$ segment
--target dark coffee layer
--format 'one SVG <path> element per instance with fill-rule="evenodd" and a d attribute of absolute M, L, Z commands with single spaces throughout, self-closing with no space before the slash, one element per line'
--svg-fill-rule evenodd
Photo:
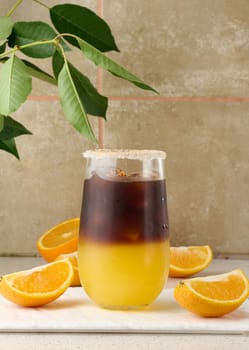
<path fill-rule="evenodd" d="M 162 241 L 168 238 L 168 227 L 167 204 L 165 180 L 134 181 L 128 182 L 120 180 L 111 181 L 103 179 L 95 175 L 89 179 L 85 180 L 82 206 L 80 230 L 80 238 L 97 242 L 134 243 L 156 241 Z"/>

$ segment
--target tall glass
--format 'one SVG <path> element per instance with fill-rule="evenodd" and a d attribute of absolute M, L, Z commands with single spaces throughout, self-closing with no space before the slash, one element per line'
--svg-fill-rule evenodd
<path fill-rule="evenodd" d="M 79 272 L 82 285 L 92 301 L 105 308 L 120 309 L 140 308 L 150 304 L 161 292 L 167 279 L 169 267 L 169 239 L 166 188 L 164 170 L 165 153 L 161 151 L 143 150 L 95 150 L 85 152 L 84 155 L 87 160 L 81 214 L 78 255 Z"/>

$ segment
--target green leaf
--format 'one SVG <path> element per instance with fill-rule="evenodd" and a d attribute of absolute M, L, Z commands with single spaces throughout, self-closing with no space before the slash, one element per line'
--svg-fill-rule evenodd
<path fill-rule="evenodd" d="M 2 54 L 5 50 L 6 46 L 6 42 L 2 42 L 4 43 L 0 44 L 0 54 Z"/>
<path fill-rule="evenodd" d="M 9 116 L 5 117 L 1 115 L 0 116 L 0 122 L 2 117 L 3 119 L 4 117 L 4 128 L 1 130 L 0 135 L 0 140 L 3 141 L 17 137 L 21 135 L 33 134 L 31 132 L 20 123 L 18 122 L 14 119 Z"/>
<path fill-rule="evenodd" d="M 42 41 L 51 40 L 55 38 L 57 34 L 48 24 L 40 21 L 36 21 L 32 22 L 16 22 L 13 28 L 12 34 L 9 38 L 9 43 L 10 47 L 14 47 L 15 45 L 20 46 L 36 42 L 37 41 Z M 55 45 L 51 44 L 44 45 L 38 45 L 20 50 L 25 54 L 30 57 L 37 58 L 44 58 L 51 57 L 55 53 L 56 49 Z"/>
<path fill-rule="evenodd" d="M 20 106 L 27 98 L 31 91 L 32 87 L 32 82 L 31 78 L 28 74 L 25 64 L 18 58 L 13 54 L 3 65 L 0 72 L 0 114 L 7 116 L 11 113 L 17 110 Z"/>
<path fill-rule="evenodd" d="M 62 69 L 64 65 L 64 59 L 61 54 L 57 51 L 56 52 L 52 58 L 52 67 L 55 78 L 58 79 L 59 74 Z M 69 61 L 68 64 L 69 66 Z"/>
<path fill-rule="evenodd" d="M 101 67 L 118 77 L 122 78 L 128 81 L 129 81 L 141 89 L 150 90 L 154 92 L 158 93 L 155 89 L 146 84 L 136 76 L 128 71 L 123 67 L 111 59 L 95 48 L 79 38 L 78 37 L 78 42 L 82 52 L 84 53 L 86 57 L 95 63 L 96 65 Z"/>
<path fill-rule="evenodd" d="M 32 76 L 39 79 L 52 84 L 55 85 L 57 85 L 56 79 L 52 76 L 46 72 L 42 70 L 38 67 L 32 63 L 26 60 L 22 59 L 22 63 L 23 61 L 27 68 L 27 72 Z"/>
<path fill-rule="evenodd" d="M 11 139 L 3 141 L 0 140 L 0 149 L 1 149 L 13 155 L 18 159 L 20 159 L 17 149 L 14 137 L 13 139 Z"/>
<path fill-rule="evenodd" d="M 108 103 L 107 97 L 100 95 L 96 89 L 92 84 L 89 79 L 78 70 L 72 64 L 68 63 L 68 66 L 70 74 L 82 104 L 84 107 L 87 113 L 93 115 L 101 117 L 106 118 L 106 114 Z M 56 77 L 58 77 L 59 73 L 63 67 L 64 61 L 62 56 L 57 52 L 53 57 L 52 63 L 53 65 L 53 70 Z"/>
<path fill-rule="evenodd" d="M 27 73 L 33 77 L 44 81 L 57 86 L 57 83 L 55 78 L 32 63 L 24 59 L 21 59 L 21 61 L 25 64 L 27 69 Z M 0 63 L 4 63 L 5 62 L 10 58 L 8 57 L 2 57 L 4 58 L 0 59 Z"/>
<path fill-rule="evenodd" d="M 60 99 L 63 110 L 66 117 L 74 128 L 80 132 L 81 134 L 85 136 L 91 140 L 97 142 L 93 132 L 83 105 L 82 106 L 81 100 L 79 96 L 70 73 L 67 63 L 65 63 L 63 67 L 59 74 L 58 79 L 58 86 Z"/>
<path fill-rule="evenodd" d="M 1 133 L 4 127 L 4 116 L 0 115 L 0 136 L 1 134 Z"/>
<path fill-rule="evenodd" d="M 5 57 L 0 58 L 0 63 L 2 64 L 6 62 L 10 57 L 9 56 L 5 56 Z"/>
<path fill-rule="evenodd" d="M 5 16 L 0 16 L 0 40 L 2 40 L 6 39 L 10 35 L 12 30 L 13 24 L 12 20 L 9 17 Z"/>
<path fill-rule="evenodd" d="M 52 22 L 57 30 L 61 33 L 68 33 L 73 34 L 81 38 L 103 52 L 114 50 L 119 51 L 116 44 L 110 29 L 107 23 L 103 19 L 98 16 L 92 11 L 85 7 L 73 4 L 63 4 L 61 5 L 56 5 L 50 9 L 50 15 Z M 78 47 L 78 41 L 71 37 L 68 37 L 65 39 L 73 45 Z"/>

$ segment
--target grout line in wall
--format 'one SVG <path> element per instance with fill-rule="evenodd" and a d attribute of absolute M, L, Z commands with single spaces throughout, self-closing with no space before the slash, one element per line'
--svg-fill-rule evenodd
<path fill-rule="evenodd" d="M 104 3 L 103 5 L 104 0 L 98 0 L 97 9 L 97 14 L 101 17 L 103 17 L 103 13 Z"/>
<path fill-rule="evenodd" d="M 137 101 L 172 102 L 197 102 L 232 103 L 236 102 L 237 103 L 249 103 L 249 97 L 238 97 L 204 96 L 108 96 L 110 101 Z M 28 100 L 35 101 L 58 101 L 59 97 L 55 95 L 45 96 L 47 95 L 41 96 L 32 95 L 28 97 Z M 102 90 L 102 73 L 98 72 L 98 78 L 97 89 L 101 94 Z"/>
<path fill-rule="evenodd" d="M 103 72 L 101 68 L 97 68 L 97 89 L 99 93 L 102 93 L 103 89 Z M 103 17 L 103 0 L 98 0 L 97 7 L 97 13 L 102 19 Z"/>
<path fill-rule="evenodd" d="M 98 67 L 97 70 L 97 89 L 99 93 L 102 93 L 103 89 L 103 73 L 102 69 Z M 103 0 L 98 0 L 97 10 L 97 14 L 101 17 L 103 18 Z"/>
<path fill-rule="evenodd" d="M 101 68 L 98 68 L 97 71 L 97 91 L 100 93 L 102 93 L 103 89 L 103 72 Z"/>
<path fill-rule="evenodd" d="M 98 144 L 100 148 L 104 148 L 104 119 L 102 118 L 98 118 Z M 102 94 L 103 88 L 103 70 L 100 68 L 98 68 L 97 71 L 97 91 L 101 94 Z M 103 17 L 103 1 L 105 0 L 98 0 L 97 13 L 102 19 Z"/>
<path fill-rule="evenodd" d="M 229 97 L 223 96 L 225 97 L 219 96 L 109 96 L 109 99 L 115 101 L 115 100 L 120 101 L 156 101 L 183 102 L 249 102 L 249 97 Z"/>
<path fill-rule="evenodd" d="M 56 95 L 48 95 L 50 96 L 42 95 L 30 95 L 28 98 L 28 100 L 35 101 L 58 101 L 59 99 L 60 98 Z"/>

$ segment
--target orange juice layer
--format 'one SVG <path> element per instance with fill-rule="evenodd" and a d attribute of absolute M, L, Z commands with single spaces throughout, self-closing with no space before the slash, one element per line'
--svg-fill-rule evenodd
<path fill-rule="evenodd" d="M 80 278 L 83 286 L 90 298 L 96 303 L 104 307 L 119 307 L 123 308 L 127 307 L 148 305 L 159 295 L 165 284 L 168 274 L 170 259 L 169 243 L 168 240 L 161 242 L 153 242 L 133 244 L 103 244 L 87 241 L 79 240 L 79 250 L 78 259 Z"/>

